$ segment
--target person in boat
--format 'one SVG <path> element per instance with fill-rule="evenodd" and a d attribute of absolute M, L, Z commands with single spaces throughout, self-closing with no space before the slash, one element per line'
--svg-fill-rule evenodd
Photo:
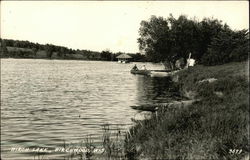
<path fill-rule="evenodd" d="M 143 65 L 141 69 L 143 70 L 147 70 L 145 65 Z"/>
<path fill-rule="evenodd" d="M 136 63 L 132 69 L 133 70 L 139 70 L 137 66 L 136 67 Z"/>

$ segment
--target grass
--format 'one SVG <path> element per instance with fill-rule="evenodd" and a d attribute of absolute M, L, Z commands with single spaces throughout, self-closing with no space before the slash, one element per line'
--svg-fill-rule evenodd
<path fill-rule="evenodd" d="M 110 132 L 109 125 L 104 125 L 103 130 L 104 131 L 102 140 L 103 144 L 104 154 L 105 152 L 104 156 L 108 159 L 122 159 L 124 157 L 123 150 L 123 137 L 119 128 L 118 128 L 117 132 L 114 133 Z"/>
<path fill-rule="evenodd" d="M 207 66 L 198 65 L 193 67 L 191 67 L 186 70 L 181 71 L 176 75 L 179 76 L 179 85 L 180 83 L 182 89 L 189 90 L 193 90 L 193 91 L 197 89 L 197 82 L 207 78 L 214 78 L 219 79 L 227 77 L 229 78 L 240 77 L 247 79 L 248 79 L 249 72 L 248 67 L 249 61 L 245 61 L 247 62 L 240 62 L 242 63 L 237 62 L 229 63 L 224 65 L 210 66 L 209 67 Z"/>
<path fill-rule="evenodd" d="M 84 141 L 82 141 L 78 144 L 68 143 L 64 140 L 61 146 L 58 150 L 54 151 L 61 157 L 53 157 L 57 159 L 59 159 L 58 158 L 66 160 L 89 160 L 102 159 L 115 160 L 119 160 L 126 159 L 124 152 L 124 134 L 120 129 L 118 125 L 117 128 L 110 129 L 110 125 L 106 123 L 103 127 L 103 133 L 102 137 L 99 137 L 103 140 L 102 141 L 101 145 L 99 145 L 95 144 L 94 139 L 90 136 L 92 135 L 86 135 L 84 139 Z M 50 153 L 40 152 L 34 152 L 34 160 L 41 160 L 50 159 Z"/>
<path fill-rule="evenodd" d="M 66 149 L 71 150 L 73 151 L 72 152 L 67 153 L 64 155 L 64 159 L 73 160 L 73 159 L 82 160 L 103 159 L 115 160 L 120 159 L 125 159 L 124 154 L 124 146 L 123 148 L 124 140 L 124 136 L 123 136 L 121 131 L 117 125 L 117 128 L 113 131 L 111 131 L 110 127 L 111 126 L 107 124 L 103 126 L 103 134 L 101 138 L 102 139 L 102 143 L 100 146 L 96 146 L 93 139 L 90 135 L 85 136 L 84 140 L 80 145 L 72 144 L 67 144 L 64 140 L 63 148 Z M 74 152 L 73 149 L 85 149 L 78 152 Z"/>
<path fill-rule="evenodd" d="M 249 81 L 247 77 L 247 67 L 248 62 L 232 63 L 219 66 L 206 67 L 202 66 L 198 66 L 179 72 L 179 86 L 181 91 L 191 91 L 196 93 L 196 97 L 203 99 L 186 108 L 169 108 L 159 111 L 149 119 L 137 121 L 135 125 L 126 136 L 125 143 L 125 149 L 127 157 L 132 157 L 135 159 L 141 159 L 145 158 L 152 159 L 240 159 L 249 153 L 249 112 L 248 108 L 249 104 L 249 89 L 248 85 Z M 199 83 L 199 81 L 208 78 L 215 78 L 218 80 L 210 84 L 209 82 Z M 235 154 L 230 151 L 236 149 L 242 150 L 241 154 Z M 223 96 L 217 96 L 214 92 L 221 92 Z"/>

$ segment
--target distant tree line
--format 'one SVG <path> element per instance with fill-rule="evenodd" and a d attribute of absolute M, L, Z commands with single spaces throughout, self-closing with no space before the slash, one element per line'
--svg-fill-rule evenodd
<path fill-rule="evenodd" d="M 151 18 L 147 21 L 142 21 L 140 25 L 139 32 L 140 37 L 138 39 L 139 47 L 142 52 L 144 52 L 148 61 L 157 62 L 161 62 L 165 61 L 174 64 L 176 60 L 182 58 L 187 59 L 189 54 L 192 53 L 192 58 L 196 59 L 199 63 L 206 65 L 212 65 L 223 64 L 228 62 L 237 61 L 243 61 L 248 59 L 249 47 L 249 31 L 245 29 L 237 31 L 232 29 L 226 24 L 222 24 L 222 22 L 216 19 L 210 18 L 205 18 L 200 22 L 195 19 L 188 19 L 185 15 L 181 15 L 178 19 L 174 18 L 171 14 L 167 19 L 162 17 L 151 16 Z"/>
<path fill-rule="evenodd" d="M 116 57 L 121 54 L 124 52 L 122 52 L 112 53 L 111 51 L 107 50 L 100 52 L 85 50 L 73 49 L 62 46 L 57 46 L 52 44 L 48 44 L 42 45 L 44 44 L 35 43 L 27 41 L 23 41 L 8 39 L 0 39 L 0 57 L 3 58 L 36 58 L 57 59 L 69 59 L 88 60 L 92 60 L 113 61 L 117 61 Z M 133 61 L 144 61 L 146 60 L 145 55 L 143 55 L 139 53 L 133 54 L 135 53 L 126 53 L 129 55 L 133 58 Z"/>

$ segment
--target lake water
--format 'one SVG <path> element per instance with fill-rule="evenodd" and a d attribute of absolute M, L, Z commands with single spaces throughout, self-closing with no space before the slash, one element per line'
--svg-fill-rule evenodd
<path fill-rule="evenodd" d="M 18 159 L 22 158 L 27 159 L 33 159 L 32 155 L 26 153 L 10 152 L 11 147 L 55 147 L 62 146 L 64 140 L 69 143 L 77 143 L 83 140 L 87 135 L 91 135 L 95 143 L 100 143 L 104 124 L 109 124 L 111 129 L 119 128 L 125 132 L 132 124 L 131 118 L 137 116 L 138 112 L 129 107 L 135 105 L 168 102 L 172 95 L 168 81 L 166 79 L 149 77 L 130 74 L 130 69 L 133 67 L 134 63 L 122 64 L 115 62 L 87 61 L 55 60 L 23 59 L 1 59 L 1 147 L 3 159 Z M 145 63 L 148 69 L 163 69 L 163 65 L 157 64 Z M 135 63 L 139 66 L 143 63 Z"/>

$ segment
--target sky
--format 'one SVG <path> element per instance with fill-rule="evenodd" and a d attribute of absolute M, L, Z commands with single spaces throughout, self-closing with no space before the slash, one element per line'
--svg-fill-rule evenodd
<path fill-rule="evenodd" d="M 113 52 L 119 52 L 134 53 L 139 52 L 137 40 L 139 33 L 140 21 L 149 19 L 151 15 L 162 16 L 166 18 L 171 14 L 176 18 L 183 14 L 188 16 L 188 18 L 195 18 L 201 20 L 205 17 L 213 17 L 223 21 L 223 23 L 227 23 L 233 30 L 249 29 L 249 8 L 248 1 L 0 1 L 1 9 L 1 38 L 7 39 L 26 40 L 43 44 L 48 43 L 63 46 L 74 49 L 85 49 L 95 51 L 109 50 Z"/>

